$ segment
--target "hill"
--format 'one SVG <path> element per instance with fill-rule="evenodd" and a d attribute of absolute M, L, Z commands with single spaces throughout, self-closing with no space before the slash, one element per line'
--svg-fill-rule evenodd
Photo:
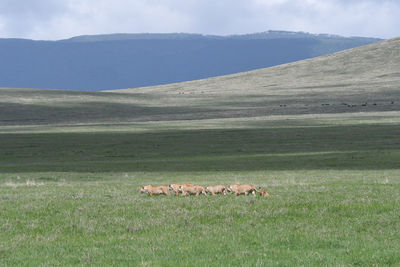
<path fill-rule="evenodd" d="M 398 91 L 400 62 L 400 39 L 392 39 L 370 45 L 316 58 L 274 67 L 202 80 L 158 86 L 100 92 L 79 92 L 52 90 L 12 89 L 1 88 L 0 106 L 3 111 L 0 115 L 1 125 L 14 124 L 91 123 L 157 121 L 252 117 L 282 115 L 392 111 L 399 110 L 400 100 Z"/>
<path fill-rule="evenodd" d="M 379 41 L 379 39 L 354 37 L 348 38 L 326 35 L 316 35 L 304 33 L 268 31 L 264 33 L 229 36 L 212 36 L 193 34 L 122 34 L 87 36 L 80 36 L 65 40 L 55 41 L 38 41 L 15 39 L 0 39 L 0 87 L 12 87 L 95 91 L 100 90 L 138 87 L 193 80 L 246 71 L 291 62 L 334 52 Z"/>
<path fill-rule="evenodd" d="M 183 105 L 190 102 L 192 107 L 201 107 L 205 103 L 216 110 L 220 109 L 225 111 L 229 110 L 239 116 L 320 113 L 398 110 L 400 102 L 398 87 L 400 79 L 400 38 L 397 38 L 316 58 L 269 68 L 208 79 L 153 87 L 118 90 L 113 92 L 152 95 L 160 95 L 163 103 L 177 101 Z"/>

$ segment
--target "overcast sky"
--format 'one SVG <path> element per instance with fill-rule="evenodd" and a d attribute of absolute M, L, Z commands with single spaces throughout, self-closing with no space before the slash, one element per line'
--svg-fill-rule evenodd
<path fill-rule="evenodd" d="M 394 0 L 0 0 L 0 38 L 23 38 L 52 40 L 68 38 L 74 36 L 88 34 L 119 33 L 142 33 L 146 32 L 157 33 L 181 32 L 226 35 L 235 34 L 261 32 L 269 30 L 282 30 L 337 34 L 347 36 L 361 36 L 387 38 L 400 36 L 400 0 Z"/>

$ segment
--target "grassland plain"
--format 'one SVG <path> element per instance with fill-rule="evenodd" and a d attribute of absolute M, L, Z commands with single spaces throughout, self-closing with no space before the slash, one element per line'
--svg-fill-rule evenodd
<path fill-rule="evenodd" d="M 400 259 L 400 112 L 398 87 L 400 76 L 395 74 L 398 69 L 399 43 L 397 39 L 321 58 L 260 71 L 188 83 L 115 92 L 75 92 L 22 89 L 0 89 L 0 251 L 0 265 L 11 266 L 125 265 L 154 266 L 291 266 L 295 265 L 318 266 L 324 265 L 399 266 Z M 272 194 L 272 198 L 221 196 L 178 197 L 168 196 L 149 197 L 138 193 L 139 186 L 145 184 L 168 184 L 173 182 L 191 182 L 206 185 L 210 184 L 251 183 L 266 188 Z M 281 71 L 300 75 L 284 74 L 272 88 L 263 86 Z M 324 75 L 316 73 L 303 80 L 299 76 L 330 65 Z M 354 74 L 354 78 L 339 73 L 338 68 Z M 235 76 L 248 76 L 247 82 Z M 347 81 L 359 81 L 347 86 Z"/>

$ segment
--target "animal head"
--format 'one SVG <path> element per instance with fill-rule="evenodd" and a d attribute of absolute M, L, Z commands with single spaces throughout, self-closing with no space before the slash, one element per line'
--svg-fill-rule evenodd
<path fill-rule="evenodd" d="M 148 186 L 142 186 L 139 191 L 141 193 L 147 193 L 149 189 L 150 185 L 146 185 Z"/>
<path fill-rule="evenodd" d="M 260 191 L 259 192 L 260 195 L 265 197 L 269 197 L 271 195 L 264 189 Z"/>

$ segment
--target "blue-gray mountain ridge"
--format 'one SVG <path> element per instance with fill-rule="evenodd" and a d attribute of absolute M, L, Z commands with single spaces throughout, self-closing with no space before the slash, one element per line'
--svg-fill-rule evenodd
<path fill-rule="evenodd" d="M 343 37 L 335 35 L 305 33 L 301 32 L 268 31 L 254 34 L 221 36 L 179 33 L 167 34 L 116 34 L 80 36 L 58 41 L 38 41 L 23 39 L 0 39 L 0 87 L 55 89 L 78 90 L 92 91 L 141 87 L 200 79 L 268 67 L 327 54 L 380 41 L 382 39 L 358 37 Z"/>

